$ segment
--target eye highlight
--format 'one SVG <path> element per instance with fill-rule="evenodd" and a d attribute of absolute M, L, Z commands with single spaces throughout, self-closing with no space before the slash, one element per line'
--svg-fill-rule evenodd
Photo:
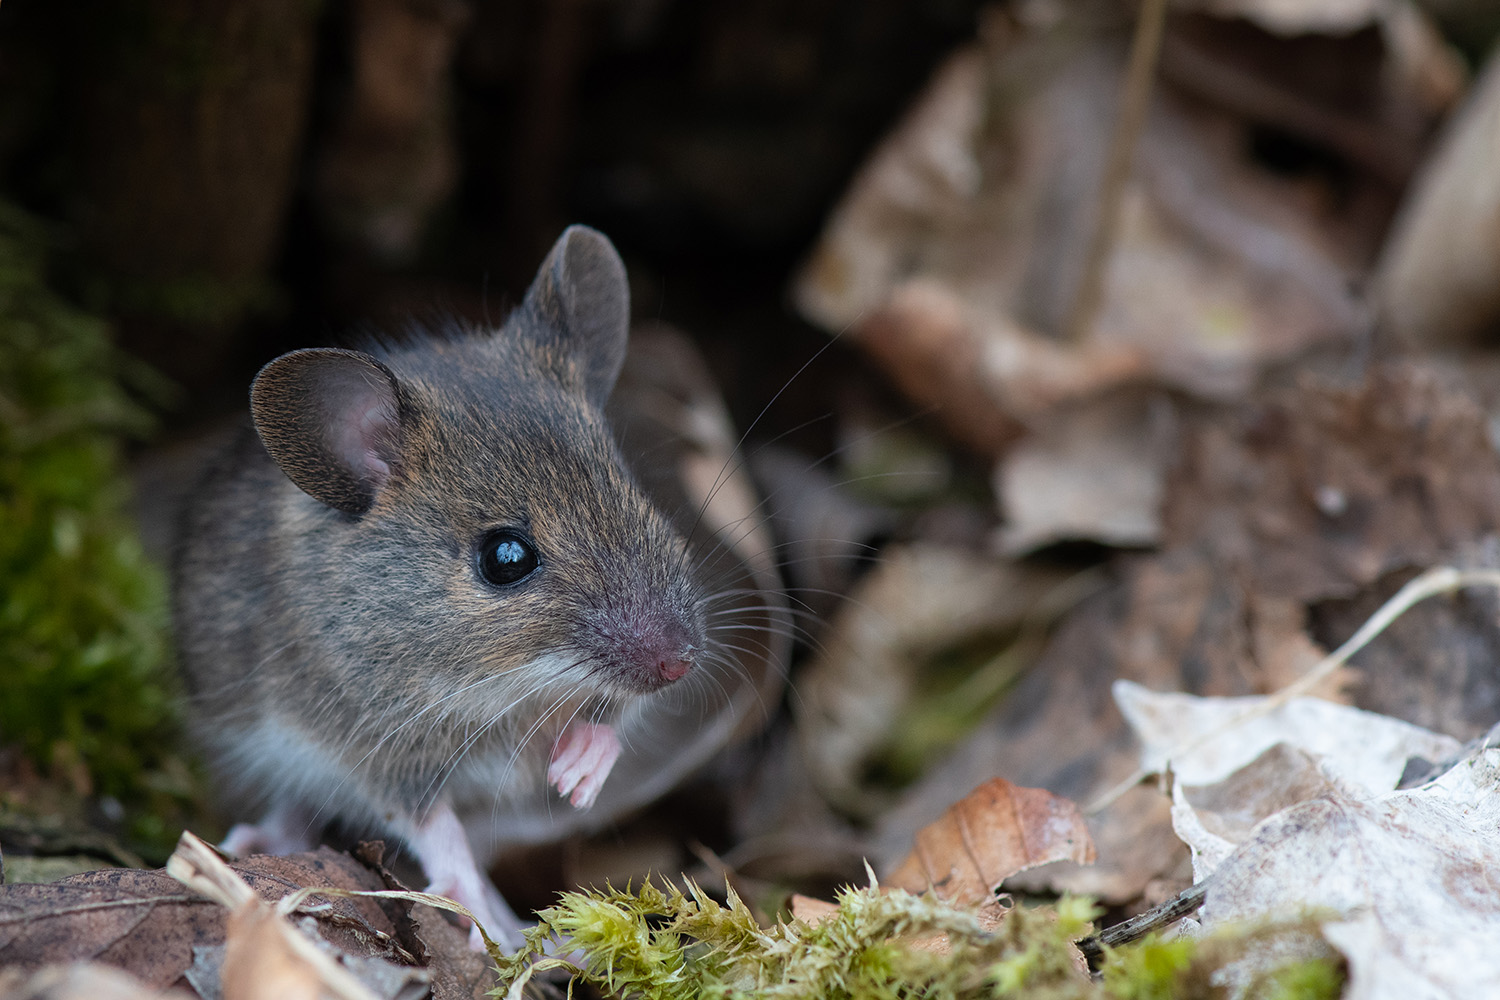
<path fill-rule="evenodd" d="M 512 529 L 499 529 L 482 536 L 477 547 L 476 563 L 479 574 L 487 583 L 497 587 L 508 587 L 523 581 L 537 569 L 540 561 L 534 545 L 523 535 Z"/>

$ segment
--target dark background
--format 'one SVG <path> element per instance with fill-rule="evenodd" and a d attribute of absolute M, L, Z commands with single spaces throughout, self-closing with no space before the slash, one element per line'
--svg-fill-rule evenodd
<path fill-rule="evenodd" d="M 54 281 L 112 322 L 120 342 L 178 383 L 169 431 L 239 408 L 253 370 L 275 354 L 450 314 L 496 323 L 517 300 L 546 249 L 565 224 L 584 221 L 612 236 L 631 270 L 636 317 L 678 323 L 702 344 L 738 419 L 746 423 L 826 341 L 787 305 L 786 283 L 861 160 L 897 118 L 943 56 L 975 33 L 976 0 L 361 0 L 125 0 L 73 3 L 7 0 L 0 9 L 0 194 L 61 226 Z M 830 405 L 810 375 L 767 420 L 792 427 Z M 858 363 L 838 347 L 818 363 L 836 371 Z"/>

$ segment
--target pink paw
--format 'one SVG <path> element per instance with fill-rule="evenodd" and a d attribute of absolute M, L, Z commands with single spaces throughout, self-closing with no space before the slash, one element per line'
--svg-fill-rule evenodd
<path fill-rule="evenodd" d="M 567 726 L 554 748 L 551 763 L 547 773 L 548 781 L 578 809 L 587 809 L 593 804 L 621 751 L 619 739 L 613 728 L 607 725 L 574 721 Z"/>
<path fill-rule="evenodd" d="M 219 846 L 220 850 L 234 857 L 244 857 L 252 854 L 287 855 L 313 850 L 315 843 L 310 835 L 311 821 L 302 813 L 293 807 L 279 806 L 270 811 L 258 824 L 240 823 L 233 826 Z"/>
<path fill-rule="evenodd" d="M 435 807 L 424 823 L 413 832 L 412 843 L 430 880 L 426 892 L 448 897 L 468 909 L 505 951 L 515 951 L 523 942 L 520 921 L 475 861 L 462 826 L 451 807 L 445 802 Z M 484 942 L 477 926 L 471 926 L 469 944 L 471 950 L 484 951 Z"/>

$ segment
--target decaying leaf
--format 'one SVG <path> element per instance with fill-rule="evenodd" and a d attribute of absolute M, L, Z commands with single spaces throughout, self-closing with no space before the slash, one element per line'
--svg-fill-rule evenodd
<path fill-rule="evenodd" d="M 1346 386 L 1304 377 L 1294 388 L 1268 394 L 1259 404 L 1240 409 L 1232 416 L 1186 422 L 1180 458 L 1168 487 L 1165 511 L 1166 544 L 1200 546 L 1223 572 L 1231 572 L 1249 589 L 1305 602 L 1351 595 L 1391 571 L 1442 562 L 1500 527 L 1500 458 L 1489 442 L 1486 414 L 1461 383 L 1428 364 L 1411 363 L 1376 366 L 1359 382 Z"/>
<path fill-rule="evenodd" d="M 995 472 L 996 493 L 1006 518 L 1001 542 L 1007 552 L 1024 552 L 1060 541 L 1087 540 L 1123 547 L 1147 547 L 1159 541 L 1163 482 L 1172 450 L 1172 408 L 1166 400 L 1115 395 L 1055 415 L 1004 455 Z"/>
<path fill-rule="evenodd" d="M 1500 977 L 1500 961 L 1492 944 L 1500 932 L 1500 883 L 1493 875 L 1500 863 L 1500 847 L 1494 835 L 1500 813 L 1500 751 L 1488 750 L 1421 788 L 1378 796 L 1336 788 L 1268 817 L 1216 867 L 1203 912 L 1205 926 L 1311 911 L 1320 917 L 1324 937 L 1347 957 L 1350 975 L 1346 1000 L 1407 1000 L 1418 997 L 1474 997 L 1488 995 Z"/>
<path fill-rule="evenodd" d="M 1345 640 L 1411 567 L 1454 559 L 1486 566 L 1496 558 L 1484 540 L 1500 532 L 1500 462 L 1486 435 L 1486 413 L 1463 385 L 1426 364 L 1377 366 L 1352 386 L 1307 378 L 1267 390 L 1234 411 L 1182 418 L 1165 497 L 1163 551 L 1118 564 L 1116 585 L 1084 602 L 1061 623 L 1032 669 L 966 742 L 878 819 L 874 854 L 888 866 L 904 854 L 916 829 L 963 791 L 986 779 L 1003 760 L 1009 779 L 1090 804 L 1136 769 L 1138 748 L 1108 689 L 1117 677 L 1157 690 L 1224 696 L 1268 694 L 1306 673 L 1332 646 Z M 1466 740 L 1488 727 L 1479 717 L 1500 701 L 1490 604 L 1485 598 L 1465 597 L 1417 608 L 1411 618 L 1428 623 L 1391 653 L 1383 639 L 1354 662 L 1378 665 L 1381 671 L 1343 697 Z M 1153 880 L 1187 878 L 1186 855 L 1169 834 L 1169 807 L 1158 795 L 1133 793 L 1088 819 L 1100 858 L 1091 868 L 1026 873 L 1017 884 L 1085 893 L 1114 903 L 1137 898 Z M 1347 676 L 1330 678 L 1329 696 L 1349 684 Z M 1441 676 L 1440 692 L 1419 679 Z"/>
<path fill-rule="evenodd" d="M 50 964 L 88 961 L 119 968 L 155 989 L 172 986 L 208 1000 L 216 1000 L 217 970 L 225 958 L 226 912 L 222 906 L 189 890 L 164 872 L 115 869 L 75 876 L 53 884 L 0 886 L 0 966 L 28 972 Z M 376 960 L 430 976 L 433 996 L 439 1000 L 479 999 L 494 984 L 481 957 L 467 949 L 466 935 L 429 908 L 369 899 L 320 898 L 315 912 L 297 918 L 316 927 L 317 935 L 338 954 Z M 230 867 L 257 898 L 273 902 L 298 889 L 313 886 L 375 892 L 389 888 L 378 870 L 327 848 L 291 857 L 251 857 Z M 412 950 L 401 943 L 404 933 L 385 908 L 402 916 L 408 909 L 419 923 L 427 969 L 418 969 Z"/>
<path fill-rule="evenodd" d="M 955 54 L 853 183 L 794 287 L 802 314 L 831 331 L 848 331 L 911 397 L 934 410 L 958 439 L 994 455 L 1046 414 L 1131 383 L 1145 382 L 1215 399 L 1238 397 L 1267 369 L 1314 346 L 1347 340 L 1361 322 L 1348 282 L 1366 269 L 1384 223 L 1379 205 L 1413 167 L 1420 142 L 1440 109 L 1417 82 L 1391 68 L 1404 62 L 1395 37 L 1325 38 L 1321 49 L 1258 32 L 1264 57 L 1224 79 L 1225 59 L 1204 54 L 1205 29 L 1224 22 L 1200 15 L 1171 20 L 1163 52 L 1180 56 L 1158 90 L 1138 145 L 1106 276 L 1102 307 L 1093 334 L 1074 346 L 1054 340 L 1077 294 L 1124 63 L 1121 37 L 1009 23 L 999 14 L 987 21 L 982 44 Z M 1272 170 L 1245 155 L 1267 121 L 1351 161 L 1343 181 L 1360 190 L 1341 198 L 1319 197 L 1318 181 Z M 1328 78 L 1316 72 L 1341 54 L 1358 83 L 1341 75 L 1338 88 L 1303 95 L 1299 106 L 1277 74 L 1298 65 L 1313 82 Z M 1347 88 L 1363 86 L 1381 96 L 1362 117 L 1345 115 Z M 1246 106 L 1246 94 L 1271 97 Z"/>
<path fill-rule="evenodd" d="M 1064 859 L 1086 864 L 1094 861 L 1095 848 L 1077 806 L 1044 790 L 1020 787 L 996 776 L 950 807 L 940 818 L 917 833 L 913 851 L 887 878 L 888 885 L 917 893 L 929 889 L 959 905 L 979 905 L 989 900 L 1002 881 L 1017 872 L 1045 863 Z"/>

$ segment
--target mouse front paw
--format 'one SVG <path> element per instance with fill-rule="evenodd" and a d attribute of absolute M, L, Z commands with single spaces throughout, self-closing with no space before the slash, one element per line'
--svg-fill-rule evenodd
<path fill-rule="evenodd" d="M 607 725 L 574 721 L 569 724 L 555 745 L 547 775 L 548 781 L 578 809 L 587 809 L 593 804 L 621 751 L 621 745 L 614 729 Z"/>

